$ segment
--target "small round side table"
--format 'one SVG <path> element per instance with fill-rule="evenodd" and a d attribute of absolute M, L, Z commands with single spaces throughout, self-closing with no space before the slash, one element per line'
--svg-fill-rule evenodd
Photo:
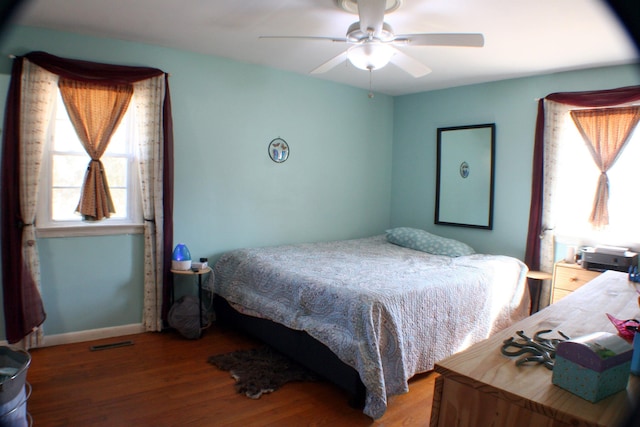
<path fill-rule="evenodd" d="M 202 278 L 204 274 L 212 273 L 212 269 L 208 266 L 202 269 L 198 270 L 189 269 L 191 270 L 179 270 L 171 269 L 172 274 L 197 276 L 198 280 L 198 293 L 199 315 L 200 328 L 203 329 L 208 325 L 203 324 L 202 317 Z M 174 286 L 171 287 L 170 300 L 171 305 L 173 305 L 174 299 Z"/>
<path fill-rule="evenodd" d="M 531 270 L 527 273 L 526 277 L 534 282 L 529 284 L 529 290 L 531 298 L 531 303 L 530 314 L 537 312 L 540 308 L 540 301 L 543 281 L 552 279 L 552 274 L 547 272 Z"/>

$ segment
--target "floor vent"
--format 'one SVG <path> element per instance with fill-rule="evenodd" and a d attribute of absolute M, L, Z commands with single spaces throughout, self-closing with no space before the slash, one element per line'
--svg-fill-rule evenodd
<path fill-rule="evenodd" d="M 124 341 L 106 344 L 100 345 L 95 345 L 90 347 L 90 351 L 95 351 L 111 349 L 116 348 L 133 345 L 133 341 L 129 340 L 125 341 Z"/>

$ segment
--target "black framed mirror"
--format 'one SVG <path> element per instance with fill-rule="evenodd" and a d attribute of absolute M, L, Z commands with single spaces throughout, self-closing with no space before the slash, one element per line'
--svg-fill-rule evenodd
<path fill-rule="evenodd" d="M 437 128 L 437 160 L 436 185 L 435 224 L 488 229 L 493 229 L 494 169 L 495 143 L 495 124 L 471 125 L 441 128 Z"/>

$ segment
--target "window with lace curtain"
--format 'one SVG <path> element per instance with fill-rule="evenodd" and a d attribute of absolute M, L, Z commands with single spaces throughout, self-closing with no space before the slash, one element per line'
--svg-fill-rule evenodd
<path fill-rule="evenodd" d="M 640 133 L 636 125 L 613 165 L 607 172 L 609 185 L 608 210 L 608 224 L 597 228 L 590 221 L 599 180 L 601 173 L 594 160 L 584 139 L 571 116 L 570 111 L 566 111 L 558 119 L 558 142 L 555 148 L 555 176 L 550 190 L 554 221 L 550 226 L 554 228 L 554 234 L 558 242 L 573 245 L 594 245 L 601 244 L 637 248 L 640 244 L 640 224 L 638 220 L 640 209 L 640 198 L 637 191 L 637 181 L 640 157 Z"/>
<path fill-rule="evenodd" d="M 134 100 L 111 139 L 107 149 L 101 159 L 107 176 L 110 192 L 116 210 L 109 218 L 94 222 L 84 222 L 76 210 L 80 197 L 82 184 L 90 157 L 84 149 L 70 120 L 59 91 L 58 92 L 43 158 L 41 183 L 37 217 L 38 233 L 42 236 L 104 234 L 141 231 L 142 215 L 137 173 Z"/>

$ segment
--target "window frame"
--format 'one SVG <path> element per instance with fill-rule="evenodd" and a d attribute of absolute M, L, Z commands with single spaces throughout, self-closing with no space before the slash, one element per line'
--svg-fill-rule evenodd
<path fill-rule="evenodd" d="M 97 222 L 83 221 L 78 216 L 78 220 L 52 220 L 52 213 L 53 157 L 56 153 L 53 146 L 57 109 L 62 108 L 59 92 L 55 95 L 59 98 L 52 111 L 46 138 L 43 150 L 36 218 L 36 232 L 38 238 L 57 237 L 74 237 L 107 235 L 140 234 L 144 232 L 141 191 L 139 182 L 138 151 L 136 142 L 135 109 L 135 94 L 132 99 L 127 112 L 128 118 L 121 123 L 127 125 L 127 166 L 128 170 L 127 185 L 127 207 L 128 213 L 126 218 L 108 218 Z M 122 153 L 115 156 L 122 157 Z"/>
<path fill-rule="evenodd" d="M 631 235 L 623 233 L 621 227 L 622 222 L 617 223 L 612 227 L 608 226 L 601 230 L 593 229 L 566 229 L 561 226 L 554 225 L 554 234 L 556 243 L 566 245 L 594 246 L 601 245 L 610 245 L 634 249 L 640 246 L 640 232 L 636 227 Z M 623 148 L 618 159 L 614 163 L 608 173 L 609 179 L 613 178 L 609 188 L 610 196 L 613 191 L 617 193 L 621 192 L 621 183 L 618 179 L 620 178 L 618 171 L 622 167 L 618 161 L 623 157 L 627 160 L 631 154 L 624 155 L 630 143 L 634 145 L 633 150 L 637 150 L 640 143 L 640 123 L 638 123 L 631 133 L 628 145 Z M 584 143 L 575 124 L 569 115 L 571 110 L 590 109 L 599 108 L 604 109 L 613 107 L 569 107 L 562 113 L 563 119 L 561 131 L 564 138 L 571 137 L 579 140 Z M 584 149 L 588 156 L 588 161 L 593 162 L 592 158 L 585 144 Z M 593 195 L 588 200 L 590 207 L 593 201 Z M 595 196 L 596 182 L 593 182 L 593 191 Z M 613 207 L 609 198 L 609 208 Z M 627 105 L 638 105 L 636 102 Z M 593 167 L 597 169 L 594 162 Z M 554 206 L 554 210 L 559 209 Z"/>

